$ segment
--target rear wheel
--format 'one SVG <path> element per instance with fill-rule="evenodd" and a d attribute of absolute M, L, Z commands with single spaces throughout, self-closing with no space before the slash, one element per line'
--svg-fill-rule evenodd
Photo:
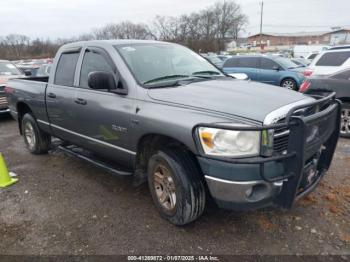
<path fill-rule="evenodd" d="M 50 148 L 51 140 L 51 136 L 45 133 L 41 130 L 40 130 L 38 125 L 36 121 L 33 116 L 29 113 L 27 113 L 23 116 L 22 121 L 22 132 L 26 146 L 29 151 L 34 154 L 42 154 L 47 153 Z"/>
<path fill-rule="evenodd" d="M 281 85 L 281 87 L 297 91 L 297 84 L 295 80 L 290 78 L 289 78 L 282 80 Z"/>
<path fill-rule="evenodd" d="M 350 138 L 350 103 L 344 103 L 342 104 L 341 119 L 341 123 L 340 136 L 346 138 Z"/>
<path fill-rule="evenodd" d="M 205 189 L 203 179 L 200 175 L 198 168 L 192 158 L 186 151 L 178 149 L 169 149 L 165 150 L 159 151 L 150 158 L 148 166 L 148 181 L 151 194 L 156 207 L 163 218 L 176 225 L 183 225 L 191 222 L 198 218 L 203 212 L 205 205 Z"/>

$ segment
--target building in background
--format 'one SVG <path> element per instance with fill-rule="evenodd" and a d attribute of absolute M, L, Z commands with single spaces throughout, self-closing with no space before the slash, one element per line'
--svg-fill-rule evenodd
<path fill-rule="evenodd" d="M 307 32 L 289 33 L 271 33 L 255 34 L 248 37 L 248 41 L 251 46 L 255 47 L 260 46 L 260 40 L 264 47 L 290 46 L 299 45 L 331 45 L 350 44 L 350 29 L 344 28 L 334 28 L 334 30 L 328 31 Z"/>

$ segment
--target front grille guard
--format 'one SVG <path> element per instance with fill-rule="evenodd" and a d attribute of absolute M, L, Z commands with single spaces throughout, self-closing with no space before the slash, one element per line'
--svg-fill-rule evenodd
<path fill-rule="evenodd" d="M 261 126 L 236 126 L 221 124 L 198 124 L 194 129 L 194 135 L 196 143 L 203 157 L 208 157 L 204 152 L 201 146 L 196 130 L 200 127 L 218 128 L 222 129 L 240 131 L 263 131 L 274 130 L 278 128 L 286 128 L 290 129 L 287 153 L 268 157 L 242 158 L 234 158 L 212 157 L 211 158 L 235 164 L 258 164 L 260 176 L 264 181 L 273 182 L 288 180 L 283 186 L 283 198 L 277 201 L 283 202 L 278 204 L 285 207 L 290 207 L 295 197 L 298 192 L 299 186 L 303 173 L 304 166 L 306 161 L 305 153 L 307 150 L 307 145 L 306 141 L 307 135 L 307 126 L 315 120 L 330 119 L 334 117 L 335 126 L 329 126 L 329 129 L 333 129 L 329 136 L 322 138 L 325 140 L 319 141 L 319 149 L 323 145 L 324 149 L 320 155 L 317 168 L 320 173 L 324 173 L 329 167 L 335 150 L 339 135 L 340 130 L 341 102 L 335 99 L 335 92 L 327 96 L 306 104 L 292 108 L 287 114 L 284 122 L 276 124 Z M 267 176 L 265 170 L 265 164 L 271 162 L 282 162 L 284 167 L 284 175 L 272 178 Z M 329 105 L 323 110 L 308 116 L 294 116 L 293 114 L 300 109 L 312 107 L 318 108 L 327 104 Z"/>

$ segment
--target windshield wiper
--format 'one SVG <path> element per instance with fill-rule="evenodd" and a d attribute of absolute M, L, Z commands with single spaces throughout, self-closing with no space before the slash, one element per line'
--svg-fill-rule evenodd
<path fill-rule="evenodd" d="M 193 77 L 189 77 L 172 80 L 163 81 L 159 83 L 148 84 L 147 83 L 146 88 L 150 89 L 166 87 L 174 87 L 178 86 L 195 82 L 202 81 L 211 80 L 212 78 L 213 77 L 203 76 L 191 76 Z"/>
<path fill-rule="evenodd" d="M 187 75 L 173 74 L 175 75 L 168 75 L 156 78 L 143 82 L 144 85 L 155 82 L 159 81 L 166 80 L 174 78 L 187 78 L 191 76 Z"/>
<path fill-rule="evenodd" d="M 192 73 L 193 76 L 200 75 L 221 75 L 219 72 L 215 71 L 208 70 L 206 71 L 199 71 Z"/>

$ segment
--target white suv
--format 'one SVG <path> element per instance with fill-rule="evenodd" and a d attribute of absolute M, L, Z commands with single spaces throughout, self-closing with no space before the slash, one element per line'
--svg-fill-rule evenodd
<path fill-rule="evenodd" d="M 337 47 L 334 47 L 327 50 L 318 54 L 315 58 L 311 63 L 308 68 L 304 73 L 305 76 L 316 75 L 328 75 L 347 68 L 350 68 L 350 46 L 346 46 L 342 47 L 341 46 Z"/>

